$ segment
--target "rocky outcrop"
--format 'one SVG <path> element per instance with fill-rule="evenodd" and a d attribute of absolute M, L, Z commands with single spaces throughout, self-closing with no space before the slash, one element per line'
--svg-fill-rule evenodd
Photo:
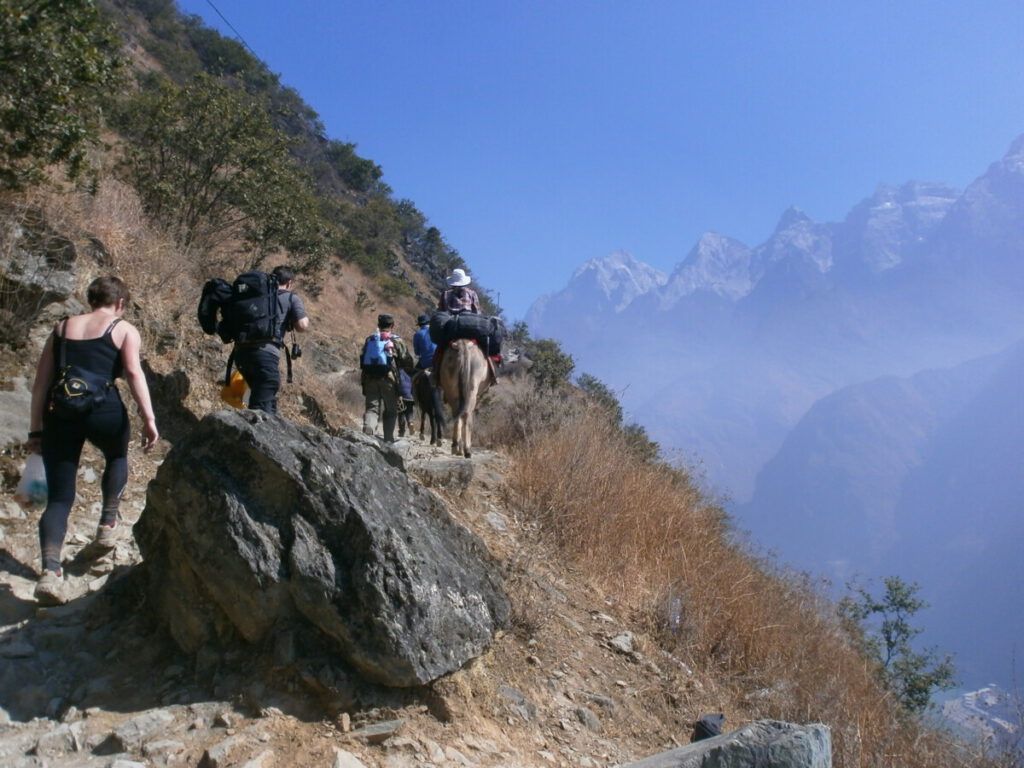
<path fill-rule="evenodd" d="M 75 288 L 74 268 L 77 257 L 76 247 L 72 241 L 54 231 L 40 211 L 34 209 L 18 210 L 5 206 L 0 209 L 0 287 L 5 299 L 0 304 L 0 339 L 19 347 L 26 339 L 28 330 L 43 308 L 50 304 L 67 300 Z"/>
<path fill-rule="evenodd" d="M 298 623 L 327 641 L 366 680 L 395 687 L 419 686 L 455 670 L 487 648 L 495 631 L 508 622 L 509 606 L 483 544 L 451 518 L 441 500 L 405 475 L 399 455 L 377 447 L 377 442 L 349 430 L 337 437 L 258 412 L 222 411 L 205 417 L 188 437 L 174 446 L 148 489 L 146 508 L 134 529 L 143 557 L 149 590 L 161 618 L 180 647 L 191 653 L 210 643 L 238 637 L 257 644 Z"/>
<path fill-rule="evenodd" d="M 621 768 L 832 768 L 830 728 L 821 724 L 800 725 L 777 721 L 766 720 L 753 723 L 730 733 L 703 740 L 631 763 Z"/>

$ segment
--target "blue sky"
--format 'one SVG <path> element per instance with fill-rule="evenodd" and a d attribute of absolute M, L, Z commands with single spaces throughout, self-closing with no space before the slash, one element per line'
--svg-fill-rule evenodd
<path fill-rule="evenodd" d="M 379 164 L 396 197 L 410 199 L 463 255 L 475 277 L 497 294 L 510 319 L 522 318 L 533 299 L 562 287 L 577 265 L 621 248 L 665 271 L 681 261 L 703 231 L 716 231 L 756 246 L 770 235 L 782 211 L 794 204 L 817 221 L 837 221 L 880 183 L 940 181 L 962 188 L 1003 155 L 1013 139 L 1024 131 L 1024 7 L 1019 0 L 757 1 L 701 0 L 214 0 L 214 4 L 260 58 L 319 113 L 330 137 L 357 143 L 359 153 Z M 233 37 L 207 0 L 179 0 L 179 7 Z"/>

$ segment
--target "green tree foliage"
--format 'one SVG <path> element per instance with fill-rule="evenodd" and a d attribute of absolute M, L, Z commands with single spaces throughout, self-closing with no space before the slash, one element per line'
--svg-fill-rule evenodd
<path fill-rule="evenodd" d="M 166 81 L 131 98 L 119 114 L 119 127 L 133 139 L 120 169 L 138 189 L 148 214 L 176 234 L 182 245 L 209 248 L 238 239 L 253 251 L 253 266 L 279 247 L 289 250 L 304 271 L 321 267 L 329 246 L 329 229 L 307 177 L 289 153 L 290 141 L 272 122 L 264 104 L 245 93 L 202 74 L 183 89 Z"/>
<path fill-rule="evenodd" d="M 923 631 L 912 626 L 911 619 L 916 613 L 928 607 L 926 602 L 917 597 L 919 585 L 908 584 L 898 577 L 888 577 L 884 579 L 885 593 L 881 598 L 876 598 L 860 585 L 851 586 L 852 594 L 843 599 L 839 606 L 840 613 L 850 631 L 862 644 L 867 655 L 877 663 L 883 678 L 909 712 L 917 713 L 926 710 L 933 692 L 951 689 L 955 684 L 955 672 L 950 655 L 940 657 L 933 648 L 917 651 L 912 647 L 912 640 Z"/>
<path fill-rule="evenodd" d="M 637 423 L 631 423 L 622 427 L 622 433 L 626 438 L 632 450 L 643 460 L 647 462 L 657 461 L 660 457 L 660 445 L 655 441 L 651 440 L 645 428 Z"/>
<path fill-rule="evenodd" d="M 621 425 L 623 417 L 623 410 L 617 396 L 609 387 L 596 377 L 590 374 L 584 373 L 577 378 L 577 386 L 597 405 L 607 411 L 614 425 Z"/>
<path fill-rule="evenodd" d="M 568 382 L 575 365 L 572 356 L 564 352 L 558 342 L 552 339 L 539 339 L 531 341 L 527 348 L 527 355 L 533 364 L 530 368 L 530 373 L 540 386 L 555 389 Z"/>
<path fill-rule="evenodd" d="M 531 334 L 528 325 L 525 321 L 520 320 L 515 322 L 508 330 L 507 338 L 510 344 L 516 347 L 525 348 L 532 340 Z"/>
<path fill-rule="evenodd" d="M 396 260 L 391 247 L 397 247 L 401 229 L 401 224 L 394 204 L 386 199 L 374 198 L 360 204 L 343 204 L 338 209 L 341 219 L 350 238 L 348 247 L 344 253 L 346 259 L 356 264 L 368 274 L 377 275 L 394 265 Z"/>
<path fill-rule="evenodd" d="M 43 180 L 46 167 L 65 163 L 69 177 L 76 178 L 86 167 L 85 152 L 97 139 L 104 96 L 117 89 L 121 68 L 116 35 L 91 0 L 6 0 L 0 4 L 0 186 L 14 190 Z"/>
<path fill-rule="evenodd" d="M 394 275 L 384 274 L 378 279 L 381 295 L 385 301 L 393 302 L 404 296 L 411 296 L 414 292 L 408 281 Z"/>
<path fill-rule="evenodd" d="M 333 168 L 345 185 L 358 192 L 367 193 L 373 190 L 375 185 L 381 180 L 383 173 L 382 169 L 375 163 L 356 154 L 356 144 L 331 140 L 326 143 L 325 154 L 328 164 Z"/>
<path fill-rule="evenodd" d="M 478 285 L 477 289 L 481 312 L 486 315 L 491 316 L 502 316 L 503 310 L 497 300 L 492 294 L 490 290 Z"/>

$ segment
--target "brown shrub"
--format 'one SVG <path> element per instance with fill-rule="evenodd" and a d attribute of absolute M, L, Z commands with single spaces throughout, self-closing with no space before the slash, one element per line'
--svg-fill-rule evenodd
<path fill-rule="evenodd" d="M 981 760 L 906 714 L 880 683 L 873 664 L 854 648 L 842 631 L 833 607 L 807 577 L 781 572 L 733 543 L 728 517 L 702 493 L 685 470 L 642 461 L 631 454 L 620 431 L 597 411 L 580 410 L 572 416 L 528 431 L 528 437 L 514 449 L 510 491 L 531 525 L 536 525 L 546 543 L 552 542 L 625 610 L 639 619 L 666 650 L 730 691 L 735 709 L 750 718 L 770 717 L 805 722 L 821 721 L 832 727 L 836 766 L 980 766 Z M 524 419 L 537 419 L 537 411 L 526 408 Z M 523 394 L 524 406 L 534 396 Z"/>

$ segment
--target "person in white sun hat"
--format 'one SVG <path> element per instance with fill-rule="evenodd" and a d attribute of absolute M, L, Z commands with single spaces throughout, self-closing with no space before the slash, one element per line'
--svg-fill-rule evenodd
<path fill-rule="evenodd" d="M 477 293 L 467 286 L 471 283 L 471 277 L 461 268 L 456 268 L 446 279 L 447 289 L 442 292 L 438 305 L 438 309 L 453 314 L 481 314 L 480 303 Z M 438 386 L 438 374 L 441 358 L 445 348 L 445 344 L 439 344 L 434 354 L 433 364 L 431 368 L 431 386 Z M 496 360 L 487 357 L 486 347 L 483 354 L 488 361 L 488 374 L 492 385 L 497 384 Z"/>
<path fill-rule="evenodd" d="M 453 313 L 469 312 L 475 314 L 480 314 L 480 305 L 477 293 L 472 289 L 468 287 L 471 282 L 471 277 L 462 268 L 456 268 L 446 279 L 447 289 L 442 292 L 438 305 L 438 309 Z"/>

